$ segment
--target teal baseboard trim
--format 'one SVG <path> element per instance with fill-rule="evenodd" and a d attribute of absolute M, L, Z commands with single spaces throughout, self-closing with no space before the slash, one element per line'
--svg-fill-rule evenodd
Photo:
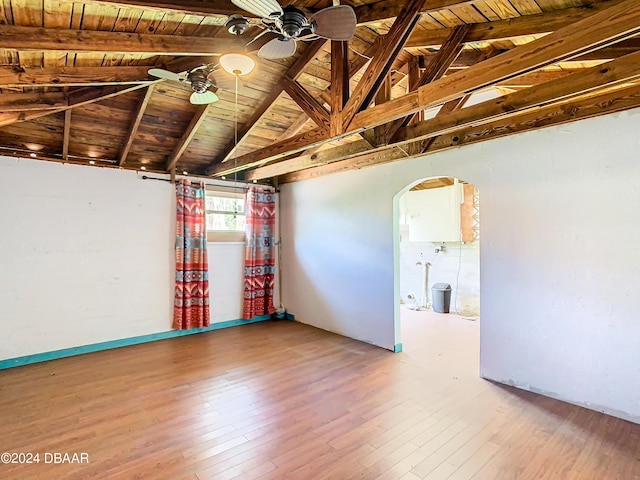
<path fill-rule="evenodd" d="M 402 343 L 399 343 L 394 345 L 394 350 L 393 348 L 394 353 L 398 353 L 402 352 L 403 348 Z"/>
<path fill-rule="evenodd" d="M 0 370 L 37 363 L 73 356 L 112 349 L 144 343 L 206 332 L 264 321 L 272 319 L 272 315 L 262 315 L 249 320 L 239 319 L 216 323 L 207 327 L 184 330 L 174 330 L 110 341 L 46 352 L 3 360 L 0 360 Z"/>

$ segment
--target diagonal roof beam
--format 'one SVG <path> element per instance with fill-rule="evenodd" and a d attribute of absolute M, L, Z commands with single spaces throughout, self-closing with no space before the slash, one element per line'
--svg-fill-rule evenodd
<path fill-rule="evenodd" d="M 640 107 L 640 86 L 636 85 L 628 88 L 546 107 L 532 112 L 527 111 L 512 117 L 497 119 L 488 124 L 463 128 L 437 138 L 427 148 L 427 154 L 516 134 L 549 126 L 562 124 Z M 424 155 L 420 153 L 412 155 L 407 153 L 411 148 L 392 145 L 381 151 L 366 154 L 356 157 L 291 173 L 279 178 L 280 183 L 294 182 L 326 175 Z"/>
<path fill-rule="evenodd" d="M 311 95 L 297 82 L 287 75 L 284 75 L 280 81 L 285 91 L 291 98 L 322 130 L 329 131 L 330 127 L 330 117 L 329 113 L 320 102 Z"/>
<path fill-rule="evenodd" d="M 472 126 L 477 126 L 529 112 L 534 112 L 542 108 L 563 103 L 574 97 L 594 96 L 592 92 L 606 90 L 640 78 L 640 51 L 606 64 L 579 71 L 568 77 L 561 78 L 539 85 L 536 89 L 522 90 L 474 105 L 460 110 L 461 105 L 468 97 L 457 98 L 445 104 L 434 118 L 400 129 L 397 141 L 390 145 L 368 150 L 367 154 L 384 152 L 391 148 L 399 148 L 412 155 L 425 151 L 439 137 Z M 348 152 L 338 147 L 322 151 L 322 156 L 318 156 L 310 160 L 302 157 L 261 167 L 249 173 L 249 178 L 260 178 L 263 173 L 279 172 L 299 170 L 315 165 L 332 163 L 360 153 L 359 151 Z M 281 163 L 287 164 L 280 167 Z"/>
<path fill-rule="evenodd" d="M 118 161 L 118 166 L 123 166 L 125 162 L 143 117 L 144 113 L 153 93 L 155 85 L 150 85 L 142 97 L 139 103 L 134 120 L 131 125 L 127 134 L 126 140 Z"/>
<path fill-rule="evenodd" d="M 394 62 L 419 19 L 419 12 L 425 0 L 408 0 L 401 13 L 396 19 L 391 28 L 379 47 L 342 111 L 342 130 L 346 129 L 353 119 L 356 113 L 362 109 L 367 108 L 374 99 L 378 91 L 392 67 Z"/>
<path fill-rule="evenodd" d="M 10 25 L 0 25 L 0 43 L 3 49 L 15 49 L 21 51 L 45 51 L 90 52 L 119 53 L 130 53 L 173 56 L 178 55 L 190 55 L 201 56 L 221 54 L 239 47 L 235 38 L 214 38 L 166 35 L 63 29 L 51 29 L 39 27 L 29 27 Z"/>
<path fill-rule="evenodd" d="M 398 142 L 444 134 L 455 129 L 472 124 L 476 125 L 489 122 L 492 118 L 505 116 L 520 111 L 562 101 L 568 98 L 581 95 L 596 90 L 608 88 L 640 78 L 640 51 L 601 65 L 578 71 L 568 76 L 561 77 L 538 85 L 533 89 L 525 89 L 491 100 L 467 107 L 463 110 L 454 111 L 404 128 L 398 132 Z"/>
<path fill-rule="evenodd" d="M 464 39 L 464 43 L 483 41 L 507 39 L 519 36 L 546 34 L 585 19 L 620 3 L 625 0 L 611 0 L 597 2 L 587 6 L 570 8 L 502 20 L 472 24 Z M 442 28 L 444 29 L 427 30 L 423 29 L 415 31 L 406 43 L 405 48 L 420 48 L 437 47 L 446 41 L 452 33 L 452 28 Z"/>
<path fill-rule="evenodd" d="M 427 66 L 424 72 L 417 82 L 413 87 L 416 89 L 443 77 L 453 62 L 461 52 L 463 47 L 463 40 L 469 28 L 469 25 L 461 25 L 454 28 L 450 36 L 440 49 L 437 54 Z M 415 113 L 403 118 L 395 120 L 385 127 L 384 139 L 388 142 L 393 136 L 398 129 L 409 124 L 414 119 Z"/>
<path fill-rule="evenodd" d="M 209 109 L 212 104 L 205 104 L 198 107 L 187 128 L 183 134 L 178 144 L 174 149 L 167 162 L 165 168 L 166 172 L 171 172 L 176 166 L 178 161 L 185 151 L 196 134 L 199 128 L 205 119 Z"/>
<path fill-rule="evenodd" d="M 523 45 L 462 71 L 457 72 L 422 87 L 416 91 L 386 103 L 358 113 L 347 131 L 338 136 L 330 137 L 320 132 L 305 132 L 284 142 L 277 142 L 268 147 L 237 158 L 233 166 L 220 165 L 211 170 L 209 174 L 220 175 L 257 166 L 331 140 L 335 140 L 434 106 L 440 105 L 508 79 L 560 61 L 568 59 L 633 36 L 640 32 L 640 4 L 634 0 L 626 0 L 613 7 L 527 44 Z"/>
<path fill-rule="evenodd" d="M 353 142 L 317 152 L 302 155 L 298 157 L 280 162 L 263 166 L 250 170 L 246 174 L 245 179 L 249 181 L 254 180 L 260 180 L 282 175 L 295 171 L 327 164 L 336 161 L 336 159 L 344 159 L 364 153 L 372 149 L 368 141 L 362 139 Z"/>

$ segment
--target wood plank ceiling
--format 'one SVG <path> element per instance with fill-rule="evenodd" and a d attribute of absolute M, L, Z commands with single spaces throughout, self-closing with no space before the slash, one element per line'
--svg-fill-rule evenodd
<path fill-rule="evenodd" d="M 633 0 L 342 0 L 355 9 L 358 20 L 356 35 L 348 43 L 326 41 L 300 42 L 295 58 L 277 61 L 258 60 L 255 72 L 245 77 L 237 95 L 238 143 L 234 149 L 235 92 L 218 89 L 219 101 L 205 108 L 189 104 L 190 85 L 151 78 L 146 72 L 153 66 L 181 72 L 218 60 L 216 55 L 238 48 L 238 41 L 223 27 L 228 15 L 241 12 L 228 0 L 192 0 L 184 2 L 165 0 L 0 0 L 0 154 L 132 169 L 165 172 L 175 167 L 177 172 L 222 177 L 234 174 L 243 179 L 293 181 L 420 155 L 534 129 L 640 106 L 640 2 Z M 285 2 L 314 11 L 332 4 L 330 0 L 300 0 Z M 241 38 L 245 44 L 258 29 L 254 26 Z"/>

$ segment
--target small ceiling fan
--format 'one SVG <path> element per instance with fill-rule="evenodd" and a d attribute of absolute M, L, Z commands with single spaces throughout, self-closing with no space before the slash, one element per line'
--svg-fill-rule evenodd
<path fill-rule="evenodd" d="M 262 18 L 262 25 L 267 28 L 249 43 L 251 43 L 264 34 L 270 32 L 277 34 L 278 38 L 273 39 L 260 48 L 258 56 L 269 60 L 287 58 L 295 54 L 296 50 L 296 40 L 309 39 L 316 37 L 321 37 L 337 41 L 348 40 L 354 36 L 357 22 L 355 13 L 351 6 L 341 5 L 336 5 L 323 9 L 308 17 L 302 10 L 292 6 L 282 7 L 274 0 L 231 0 L 234 5 L 255 15 Z"/>
<path fill-rule="evenodd" d="M 153 68 L 148 71 L 149 74 L 158 78 L 184 83 L 189 83 L 193 91 L 190 97 L 190 103 L 198 105 L 214 103 L 219 100 L 216 91 L 220 89 L 233 91 L 235 84 L 234 80 L 223 75 L 218 75 L 218 78 L 214 77 L 215 65 L 206 65 L 192 70 L 184 74 L 179 74 L 159 68 Z"/>

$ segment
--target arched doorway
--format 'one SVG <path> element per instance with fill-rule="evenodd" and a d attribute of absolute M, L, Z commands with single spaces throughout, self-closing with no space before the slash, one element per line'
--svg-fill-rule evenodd
<path fill-rule="evenodd" d="M 432 177 L 417 180 L 408 185 L 394 197 L 394 319 L 396 351 L 408 348 L 407 342 L 434 333 L 422 330 L 437 326 L 444 332 L 451 328 L 455 335 L 455 323 L 461 321 L 478 323 L 480 311 L 479 193 L 475 186 L 463 180 L 451 177 Z M 461 329 L 479 328 L 465 326 Z M 434 305 L 434 285 L 436 297 Z"/>

